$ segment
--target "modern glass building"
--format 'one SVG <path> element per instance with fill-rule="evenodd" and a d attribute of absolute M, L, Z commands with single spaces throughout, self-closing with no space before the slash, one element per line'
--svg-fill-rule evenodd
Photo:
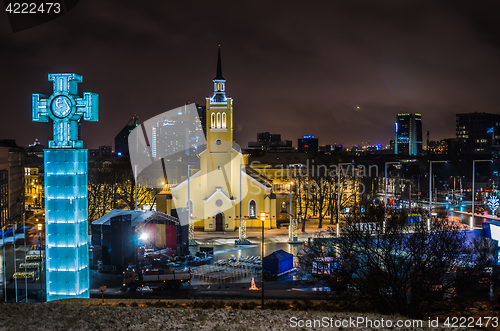
<path fill-rule="evenodd" d="M 395 154 L 408 155 L 420 155 L 422 152 L 422 131 L 421 114 L 415 114 L 403 113 L 397 115 L 395 126 L 395 144 L 394 148 Z"/>
<path fill-rule="evenodd" d="M 492 114 L 481 112 L 470 113 L 456 114 L 456 137 L 458 140 L 460 147 L 462 153 L 469 154 L 488 154 L 492 153 L 498 155 L 498 149 L 500 142 L 500 114 Z"/>

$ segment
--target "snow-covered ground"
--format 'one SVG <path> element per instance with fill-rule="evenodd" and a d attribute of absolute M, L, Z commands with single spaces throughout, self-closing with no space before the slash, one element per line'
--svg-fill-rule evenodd
<path fill-rule="evenodd" d="M 211 308 L 169 308 L 165 306 L 185 306 L 185 304 L 173 302 L 156 302 L 130 301 L 117 305 L 119 301 L 107 301 L 106 305 L 101 306 L 98 299 L 79 300 L 86 305 L 76 304 L 74 300 L 68 304 L 55 302 L 42 304 L 20 303 L 0 304 L 0 331 L 15 330 L 127 330 L 221 330 L 225 331 L 252 330 L 331 330 L 335 329 L 348 330 L 411 330 L 436 329 L 429 326 L 429 319 L 420 322 L 393 316 L 384 316 L 372 314 L 359 314 L 318 311 L 262 310 L 257 308 L 251 309 L 234 309 L 227 307 L 217 309 Z M 402 323 L 403 327 L 397 327 L 396 323 Z"/>

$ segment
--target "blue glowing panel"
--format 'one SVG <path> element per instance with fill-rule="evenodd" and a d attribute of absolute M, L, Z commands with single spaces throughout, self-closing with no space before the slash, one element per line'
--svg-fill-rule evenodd
<path fill-rule="evenodd" d="M 89 298 L 88 211 L 87 170 L 87 149 L 46 149 L 44 153 L 45 173 L 45 232 L 47 301 L 68 298 Z"/>

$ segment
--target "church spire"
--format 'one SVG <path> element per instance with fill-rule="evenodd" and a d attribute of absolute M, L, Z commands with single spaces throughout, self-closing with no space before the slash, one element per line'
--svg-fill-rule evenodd
<path fill-rule="evenodd" d="M 222 75 L 221 57 L 220 48 L 220 43 L 218 46 L 218 56 L 217 69 L 217 73 L 215 78 L 213 79 L 216 80 L 224 80 L 223 76 Z"/>
<path fill-rule="evenodd" d="M 224 104 L 228 101 L 227 100 L 225 93 L 225 83 L 226 81 L 222 75 L 221 57 L 220 52 L 220 45 L 219 43 L 218 51 L 217 74 L 215 78 L 213 79 L 214 85 L 214 94 L 211 99 L 211 103 L 216 104 Z"/>

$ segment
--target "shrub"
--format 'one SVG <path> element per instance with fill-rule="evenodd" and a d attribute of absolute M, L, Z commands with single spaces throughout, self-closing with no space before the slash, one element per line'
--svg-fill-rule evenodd
<path fill-rule="evenodd" d="M 154 303 L 154 307 L 162 308 L 166 308 L 167 307 L 167 303 L 163 301 L 158 300 L 158 301 Z"/>
<path fill-rule="evenodd" d="M 240 309 L 241 307 L 241 303 L 238 301 L 231 301 L 229 304 L 229 306 L 233 309 Z"/>
<path fill-rule="evenodd" d="M 265 303 L 265 308 L 276 310 L 285 310 L 289 309 L 289 304 L 280 300 L 276 300 L 278 301 L 271 301 L 266 304 Z"/>
<path fill-rule="evenodd" d="M 256 307 L 256 303 L 253 301 L 246 301 L 241 305 L 241 309 L 246 310 L 250 310 L 255 308 Z"/>

